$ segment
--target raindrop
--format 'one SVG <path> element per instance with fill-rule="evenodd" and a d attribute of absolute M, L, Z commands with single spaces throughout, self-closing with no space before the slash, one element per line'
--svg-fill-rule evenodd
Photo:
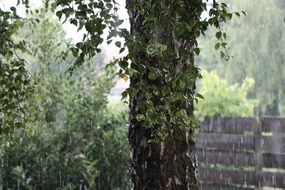
<path fill-rule="evenodd" d="M 261 139 L 261 147 L 265 146 L 264 145 L 264 139 Z"/>
<path fill-rule="evenodd" d="M 242 145 L 244 142 L 244 137 L 242 135 L 241 140 Z"/>
<path fill-rule="evenodd" d="M 263 182 L 267 181 L 265 180 L 265 176 L 263 176 Z"/>
<path fill-rule="evenodd" d="M 274 175 L 272 177 L 272 185 L 275 186 L 276 182 L 276 177 L 274 172 Z"/>
<path fill-rule="evenodd" d="M 229 186 L 231 183 L 231 178 L 227 178 L 227 182 Z"/>

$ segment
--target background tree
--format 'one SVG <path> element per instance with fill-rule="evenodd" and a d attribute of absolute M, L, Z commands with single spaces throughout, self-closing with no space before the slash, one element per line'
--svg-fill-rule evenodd
<path fill-rule="evenodd" d="M 27 107 L 28 111 L 25 116 L 29 118 L 26 123 L 26 128 L 15 129 L 9 136 L 8 140 L 2 141 L 0 165 L 1 174 L 0 189 L 79 189 L 80 185 L 86 189 L 103 189 L 107 190 L 120 189 L 129 189 L 128 170 L 128 147 L 126 141 L 126 125 L 127 121 L 126 112 L 123 108 L 109 108 L 107 104 L 107 94 L 113 85 L 112 78 L 114 74 L 111 70 L 98 74 L 97 62 L 91 60 L 85 63 L 84 67 L 79 67 L 72 75 L 66 74 L 69 63 L 73 63 L 75 58 L 69 54 L 64 62 L 58 55 L 67 48 L 69 42 L 66 38 L 61 25 L 57 20 L 51 19 L 51 12 L 41 9 L 38 15 L 28 16 L 34 20 L 39 19 L 39 23 L 35 22 L 31 24 L 27 23 L 20 27 L 17 35 L 13 38 L 16 42 L 24 38 L 30 54 L 19 54 L 29 62 L 30 80 L 35 82 L 36 87 L 27 99 Z"/>
<path fill-rule="evenodd" d="M 17 16 L 15 8 L 11 8 L 11 12 L 7 11 L 0 10 L 0 29 L 1 33 L 0 40 L 0 134 L 6 134 L 13 129 L 16 128 L 22 127 L 26 119 L 25 114 L 26 103 L 26 99 L 28 95 L 31 90 L 31 85 L 29 85 L 29 76 L 25 68 L 25 61 L 19 57 L 16 51 L 19 50 L 25 51 L 24 44 L 26 43 L 22 41 L 15 43 L 12 39 L 13 34 L 21 24 L 21 17 Z"/>
<path fill-rule="evenodd" d="M 284 100 L 285 93 L 284 89 L 285 71 L 284 65 L 285 57 L 284 51 L 285 45 L 285 38 L 284 31 L 285 27 L 283 19 L 281 15 L 284 15 L 284 2 L 281 0 L 275 0 L 268 2 L 255 0 L 251 1 L 242 0 L 229 2 L 230 7 L 235 10 L 247 10 L 247 16 L 240 19 L 234 19 L 231 23 L 224 27 L 224 31 L 229 34 L 230 34 L 227 39 L 230 49 L 229 54 L 235 57 L 227 63 L 220 61 L 219 57 L 211 51 L 215 44 L 215 37 L 208 37 L 200 40 L 203 48 L 199 62 L 201 63 L 201 67 L 210 70 L 214 69 L 218 71 L 219 74 L 227 79 L 231 83 L 241 82 L 246 77 L 252 77 L 256 83 L 249 93 L 249 97 L 258 99 L 265 114 L 270 115 L 285 115 Z"/>

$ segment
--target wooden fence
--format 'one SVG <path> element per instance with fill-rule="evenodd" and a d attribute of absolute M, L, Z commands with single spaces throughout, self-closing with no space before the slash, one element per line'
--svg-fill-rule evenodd
<path fill-rule="evenodd" d="M 261 189 L 264 187 L 269 187 L 285 189 L 285 118 L 263 117 L 249 117 L 247 118 L 219 118 L 205 119 L 201 126 L 200 132 L 196 135 L 197 157 L 199 166 L 198 175 L 200 182 L 200 189 L 204 190 L 213 189 Z"/>

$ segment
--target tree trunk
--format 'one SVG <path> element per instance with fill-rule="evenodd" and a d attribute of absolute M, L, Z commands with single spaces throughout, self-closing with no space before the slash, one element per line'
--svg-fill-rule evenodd
<path fill-rule="evenodd" d="M 195 150 L 195 144 L 191 137 L 194 133 L 190 127 L 180 128 L 172 126 L 166 126 L 165 130 L 168 134 L 165 139 L 161 140 L 157 138 L 157 132 L 160 126 L 150 128 L 144 125 L 135 119 L 137 114 L 141 114 L 140 103 L 145 97 L 143 91 L 140 94 L 130 100 L 130 113 L 129 134 L 128 136 L 131 149 L 130 167 L 133 185 L 134 190 L 193 190 L 197 189 Z M 176 39 L 172 33 L 156 30 L 155 34 L 151 34 L 146 38 L 143 24 L 144 20 L 141 16 L 141 11 L 138 4 L 143 1 L 135 0 L 127 0 L 127 8 L 130 16 L 131 34 L 134 39 L 145 40 L 145 44 L 155 40 L 162 44 L 166 44 L 170 47 L 178 54 L 180 50 L 181 41 L 186 39 Z M 140 80 L 144 80 L 147 84 L 156 85 L 159 89 L 163 84 L 158 80 L 150 82 L 147 74 L 141 77 L 131 77 L 130 82 L 131 87 L 136 85 Z M 193 53 L 192 53 L 189 60 L 183 62 L 179 61 L 175 71 L 178 75 L 186 67 L 193 67 L 194 64 Z M 177 106 L 187 110 L 188 114 L 193 114 L 193 105 L 188 105 L 182 102 L 177 104 Z M 138 53 L 132 49 L 128 49 L 130 54 L 137 53 L 140 60 L 144 60 L 145 52 Z M 152 64 L 159 68 L 160 64 L 160 59 L 155 57 Z M 160 105 L 159 97 L 153 97 L 153 101 Z M 194 85 L 189 87 L 188 92 L 193 94 Z"/>

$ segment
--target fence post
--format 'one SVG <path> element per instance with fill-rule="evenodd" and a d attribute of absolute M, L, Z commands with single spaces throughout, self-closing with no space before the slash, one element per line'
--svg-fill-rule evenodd
<path fill-rule="evenodd" d="M 4 185 L 3 180 L 3 173 L 4 175 L 3 168 L 3 158 L 4 152 L 3 154 L 2 150 L 3 152 L 2 145 L 0 145 L 0 190 L 3 190 L 3 183 Z"/>
<path fill-rule="evenodd" d="M 262 113 L 260 107 L 255 107 L 254 109 L 254 113 L 256 121 L 256 125 L 254 125 L 254 136 L 255 152 L 254 156 L 255 162 L 255 183 L 256 181 L 255 189 L 260 190 L 262 189 L 262 185 L 261 178 L 259 177 L 262 171 L 263 164 L 262 145 Z"/>

